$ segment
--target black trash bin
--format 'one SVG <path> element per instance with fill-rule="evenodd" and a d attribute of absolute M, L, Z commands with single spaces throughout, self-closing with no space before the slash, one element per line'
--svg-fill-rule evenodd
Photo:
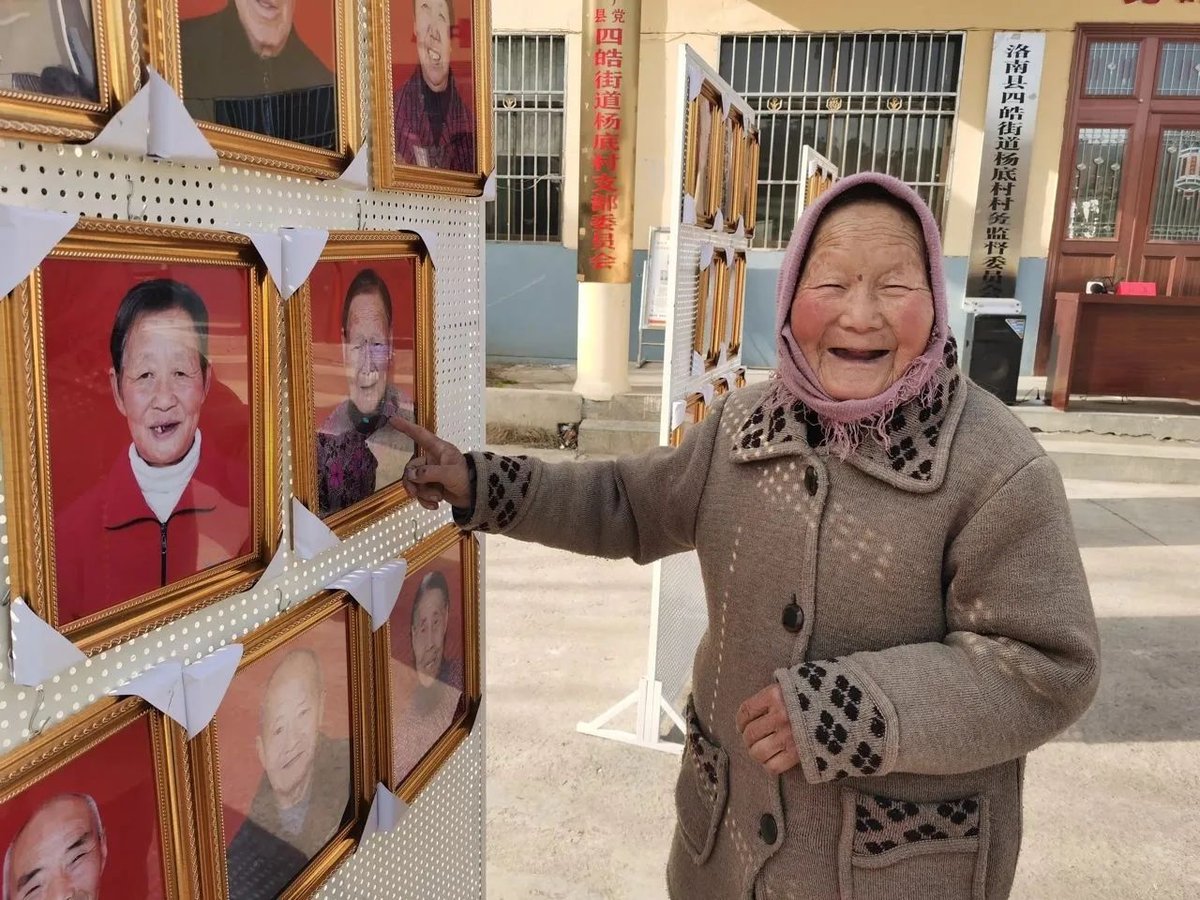
<path fill-rule="evenodd" d="M 971 379 L 1009 405 L 1015 404 L 1025 330 L 1026 316 L 1019 314 L 991 313 L 969 313 L 967 318 L 966 341 L 963 357 L 967 373 Z"/>

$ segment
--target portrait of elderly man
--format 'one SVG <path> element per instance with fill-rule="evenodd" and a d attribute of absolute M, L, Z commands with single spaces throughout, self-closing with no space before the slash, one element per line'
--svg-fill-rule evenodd
<path fill-rule="evenodd" d="M 317 448 L 320 515 L 332 514 L 370 496 L 377 490 L 399 481 L 413 448 L 412 440 L 389 424 L 394 416 L 415 422 L 414 403 L 394 385 L 393 301 L 386 284 L 374 269 L 362 269 L 350 283 L 343 302 L 341 316 L 342 359 L 348 394 L 318 429 Z"/>
<path fill-rule="evenodd" d="M 393 722 L 393 777 L 398 780 L 406 776 L 452 724 L 463 693 L 464 679 L 461 660 L 451 660 L 446 655 L 446 643 L 450 612 L 450 590 L 445 576 L 440 571 L 430 571 L 421 579 L 414 599 L 408 636 L 399 636 L 393 631 L 392 641 L 409 639 L 416 678 L 408 702 Z"/>
<path fill-rule="evenodd" d="M 100 897 L 100 885 L 108 854 L 106 835 L 96 803 L 91 796 L 79 793 L 62 793 L 43 803 L 17 833 L 4 855 L 3 900 L 95 900 Z"/>
<path fill-rule="evenodd" d="M 351 765 L 349 741 L 329 738 L 321 731 L 326 695 L 319 659 L 310 649 L 295 649 L 286 655 L 269 678 L 261 701 L 255 750 L 263 775 L 244 822 L 231 841 L 227 853 L 231 900 L 267 900 L 275 897 L 328 842 L 342 823 L 351 795 Z"/>
<path fill-rule="evenodd" d="M 199 426 L 202 409 L 215 378 L 208 356 L 209 313 L 203 300 L 190 286 L 172 279 L 154 279 L 134 285 L 120 301 L 110 336 L 108 381 L 116 411 L 125 418 L 131 441 L 113 462 L 108 474 L 65 509 L 59 522 L 56 550 L 59 623 L 75 620 L 183 579 L 250 551 L 251 518 L 248 506 L 248 465 L 244 460 L 240 468 L 222 456 L 220 447 L 207 445 Z"/>
<path fill-rule="evenodd" d="M 230 0 L 223 9 L 210 15 L 181 21 L 180 32 L 184 104 L 193 118 L 332 151 L 337 137 L 335 74 L 297 34 L 294 27 L 296 0 Z M 335 48 L 333 3 L 328 3 L 328 48 Z"/>
<path fill-rule="evenodd" d="M 98 100 L 96 54 L 91 5 L 87 0 L 0 0 L 0 89 L 90 100 Z"/>
<path fill-rule="evenodd" d="M 461 98 L 450 64 L 451 28 L 455 20 L 452 0 L 413 0 L 414 10 L 413 35 L 416 43 L 418 67 L 404 85 L 394 91 L 395 148 L 398 163 L 465 172 L 476 172 L 475 148 L 476 144 L 474 118 Z"/>

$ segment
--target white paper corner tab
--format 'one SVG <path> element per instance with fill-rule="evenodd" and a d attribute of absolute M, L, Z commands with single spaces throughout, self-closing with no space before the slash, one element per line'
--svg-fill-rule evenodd
<path fill-rule="evenodd" d="M 735 238 L 744 238 L 746 235 L 745 220 L 743 215 L 739 215 L 737 225 L 734 234 Z"/>
<path fill-rule="evenodd" d="M 728 344 L 723 344 L 720 350 L 717 367 L 722 368 L 726 366 L 728 362 Z"/>
<path fill-rule="evenodd" d="M 707 383 L 702 386 L 701 391 L 706 407 L 712 404 L 715 394 L 715 389 L 714 385 L 710 383 Z"/>
<path fill-rule="evenodd" d="M 182 673 L 184 694 L 187 708 L 187 721 L 185 726 L 190 740 L 200 733 L 214 717 L 234 677 L 243 654 L 243 645 L 233 644 L 221 648 L 189 665 L 184 665 Z"/>
<path fill-rule="evenodd" d="M 327 230 L 288 227 L 281 230 L 281 252 L 283 283 L 278 285 L 283 299 L 288 299 L 305 283 L 322 254 L 327 243 L 329 234 Z"/>
<path fill-rule="evenodd" d="M 372 623 L 372 631 L 377 631 L 389 618 L 398 600 L 400 591 L 407 573 L 407 562 L 403 559 L 390 561 L 375 570 L 357 569 L 329 583 L 327 587 L 346 591 L 370 614 Z"/>
<path fill-rule="evenodd" d="M 700 245 L 699 266 L 701 270 L 709 268 L 712 264 L 714 256 L 714 246 L 710 243 L 705 242 Z"/>
<path fill-rule="evenodd" d="M 0 256 L 0 298 L 4 297 L 20 284 L 75 225 L 79 218 L 79 214 L 0 205 Z"/>
<path fill-rule="evenodd" d="M 284 575 L 286 571 L 290 553 L 285 539 L 281 538 L 276 551 L 270 562 L 258 580 L 258 584 L 266 584 Z"/>
<path fill-rule="evenodd" d="M 310 511 L 297 499 L 293 496 L 292 505 L 293 544 L 296 555 L 302 560 L 311 560 L 322 553 L 340 546 L 341 540 L 318 517 Z"/>
<path fill-rule="evenodd" d="M 682 207 L 681 218 L 682 224 L 689 225 L 697 225 L 697 219 L 696 200 L 689 194 L 684 194 L 682 202 Z"/>
<path fill-rule="evenodd" d="M 704 77 L 698 66 L 688 64 L 687 68 L 688 90 L 688 101 L 694 100 L 700 94 L 704 81 Z"/>
<path fill-rule="evenodd" d="M 199 128 L 179 96 L 154 69 L 149 68 L 147 87 L 150 91 L 149 130 L 146 149 L 149 156 L 180 162 L 215 165 L 219 163 L 219 157 Z"/>
<path fill-rule="evenodd" d="M 438 233 L 431 229 L 412 226 L 405 226 L 410 230 L 418 234 L 424 243 L 431 262 L 435 269 L 438 269 L 439 259 Z"/>
<path fill-rule="evenodd" d="M 494 170 L 487 175 L 482 191 L 482 199 L 486 202 L 494 202 L 497 198 L 498 189 L 496 172 Z"/>
<path fill-rule="evenodd" d="M 111 117 L 99 134 L 84 146 L 88 149 L 132 156 L 141 156 L 147 153 L 149 144 L 152 87 L 148 84 L 143 87 Z"/>
<path fill-rule="evenodd" d="M 409 810 L 409 806 L 382 783 L 378 783 L 374 799 L 362 832 L 362 837 L 377 833 L 386 833 L 392 831 L 407 814 Z"/>
<path fill-rule="evenodd" d="M 169 659 L 149 668 L 107 692 L 114 696 L 140 696 L 161 712 L 171 718 L 184 728 L 188 728 L 186 700 L 182 677 L 183 663 L 176 659 Z"/>
<path fill-rule="evenodd" d="M 719 209 L 714 213 L 713 231 L 723 231 L 725 227 L 723 212 Z"/>
<path fill-rule="evenodd" d="M 679 427 L 683 424 L 686 414 L 686 401 L 680 400 L 672 401 L 671 412 L 671 429 L 672 431 Z"/>
<path fill-rule="evenodd" d="M 274 283 L 282 294 L 284 280 L 282 239 L 279 233 L 273 232 L 241 231 L 241 233 L 250 239 L 267 269 Z"/>
<path fill-rule="evenodd" d="M 693 350 L 691 373 L 693 377 L 699 377 L 703 376 L 705 369 L 705 365 L 704 358 L 697 352 Z"/>
<path fill-rule="evenodd" d="M 733 266 L 736 258 L 736 251 L 730 246 L 726 246 L 722 248 L 726 258 L 727 265 L 731 267 Z"/>
<path fill-rule="evenodd" d="M 73 643 L 41 618 L 21 598 L 15 598 L 10 607 L 12 642 L 11 650 L 13 679 L 19 684 L 32 687 L 41 684 L 72 667 L 84 664 L 87 658 Z"/>
<path fill-rule="evenodd" d="M 334 179 L 331 183 L 339 187 L 351 190 L 368 190 L 370 186 L 370 162 L 366 144 L 364 144 L 347 167 L 338 178 Z"/>
<path fill-rule="evenodd" d="M 723 118 L 728 118 L 730 113 L 730 109 L 732 105 L 732 99 L 730 93 L 727 91 L 722 91 L 721 96 Z"/>

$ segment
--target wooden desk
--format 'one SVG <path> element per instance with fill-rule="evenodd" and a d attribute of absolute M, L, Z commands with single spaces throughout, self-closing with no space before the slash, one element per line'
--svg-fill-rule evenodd
<path fill-rule="evenodd" d="M 1200 297 L 1152 297 L 1058 293 L 1047 373 L 1047 390 L 1052 407 L 1066 410 L 1071 394 L 1109 395 L 1200 400 Z"/>

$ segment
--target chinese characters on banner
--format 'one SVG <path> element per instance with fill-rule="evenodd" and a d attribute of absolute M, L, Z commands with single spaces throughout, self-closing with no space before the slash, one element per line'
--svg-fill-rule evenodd
<path fill-rule="evenodd" d="M 1044 53 L 1045 37 L 1042 33 L 997 33 L 994 42 L 980 182 L 966 292 L 968 298 L 1016 298 L 1016 284 Z"/>
<path fill-rule="evenodd" d="M 632 275 L 633 188 L 640 36 L 640 0 L 587 0 L 584 5 L 582 85 L 580 206 L 579 213 L 578 280 L 582 282 L 631 283 Z"/>

